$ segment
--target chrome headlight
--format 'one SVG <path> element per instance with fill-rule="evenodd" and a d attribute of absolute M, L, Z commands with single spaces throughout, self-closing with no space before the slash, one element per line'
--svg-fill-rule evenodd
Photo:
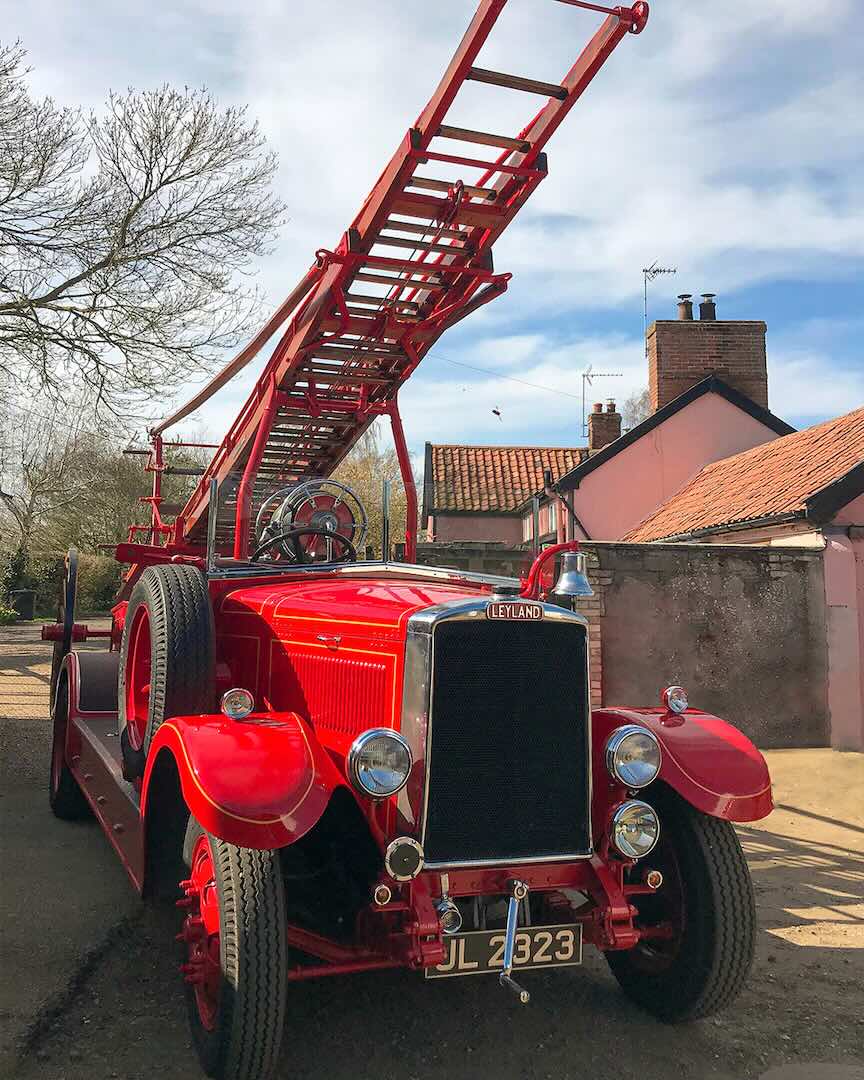
<path fill-rule="evenodd" d="M 670 686 L 663 690 L 661 697 L 662 704 L 673 713 L 677 714 L 681 714 L 687 710 L 689 703 L 687 691 L 683 687 L 677 686 Z"/>
<path fill-rule="evenodd" d="M 371 729 L 361 734 L 352 745 L 348 755 L 348 770 L 351 781 L 360 792 L 374 798 L 383 798 L 397 793 L 407 782 L 412 766 L 412 756 L 407 741 L 398 733 L 389 729 Z"/>
<path fill-rule="evenodd" d="M 635 724 L 622 726 L 611 734 L 606 747 L 606 764 L 611 775 L 629 788 L 638 789 L 646 786 L 652 782 L 659 773 L 662 758 L 659 744 L 653 733 L 646 728 Z"/>
<path fill-rule="evenodd" d="M 620 805 L 613 816 L 611 830 L 611 840 L 616 849 L 627 858 L 638 859 L 648 854 L 656 845 L 660 832 L 659 819 L 654 809 L 648 803 L 633 799 Z"/>

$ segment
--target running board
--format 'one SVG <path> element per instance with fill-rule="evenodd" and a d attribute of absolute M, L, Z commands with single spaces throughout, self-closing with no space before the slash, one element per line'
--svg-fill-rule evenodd
<path fill-rule="evenodd" d="M 143 830 L 140 813 L 140 801 L 137 789 L 122 777 L 120 741 L 117 735 L 117 714 L 101 713 L 85 717 L 81 715 L 70 717 L 67 746 L 67 752 L 71 770 L 108 838 L 137 890 L 142 892 L 144 880 Z"/>

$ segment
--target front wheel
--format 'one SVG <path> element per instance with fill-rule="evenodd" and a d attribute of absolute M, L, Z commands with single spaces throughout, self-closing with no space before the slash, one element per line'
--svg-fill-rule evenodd
<path fill-rule="evenodd" d="M 185 977 L 188 1012 L 195 1046 L 205 1073 L 216 1080 L 269 1080 L 277 1063 L 283 1032 L 287 979 L 287 928 L 283 880 L 277 851 L 240 848 L 207 834 L 194 818 L 190 817 L 184 844 L 184 859 L 189 877 L 180 885 L 186 895 L 178 904 L 186 910 L 181 937 L 187 955 L 181 970 Z"/>
<path fill-rule="evenodd" d="M 703 1018 L 726 1006 L 739 994 L 747 979 L 754 952 L 756 918 L 752 881 L 738 838 L 730 822 L 701 814 L 671 790 L 661 788 L 650 800 L 660 815 L 661 840 L 646 862 L 663 873 L 663 884 L 655 894 L 633 898 L 639 912 L 635 922 L 644 935 L 635 949 L 607 952 L 608 964 L 625 993 L 640 1006 L 663 1021 L 678 1022 Z"/>

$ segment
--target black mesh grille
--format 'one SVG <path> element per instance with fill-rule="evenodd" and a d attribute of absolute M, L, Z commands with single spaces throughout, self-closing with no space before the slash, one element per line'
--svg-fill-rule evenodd
<path fill-rule="evenodd" d="M 491 860 L 498 861 L 586 853 L 590 848 L 586 683 L 586 633 L 582 624 L 547 621 L 535 623 L 480 620 L 443 622 L 434 633 L 429 793 L 424 849 L 427 863 L 446 864 Z"/>

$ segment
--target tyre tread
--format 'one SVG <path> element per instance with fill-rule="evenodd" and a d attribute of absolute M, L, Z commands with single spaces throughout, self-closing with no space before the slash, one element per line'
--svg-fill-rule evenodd
<path fill-rule="evenodd" d="M 240 848 L 210 835 L 220 892 L 221 951 L 224 981 L 231 995 L 222 1007 L 217 1037 L 198 1031 L 197 1044 L 206 1047 L 202 1062 L 210 1075 L 220 1080 L 267 1080 L 276 1068 L 282 1042 L 287 984 L 286 914 L 283 882 L 278 851 Z M 187 832 L 187 860 L 201 827 L 190 818 L 191 841 Z M 194 1029 L 197 1022 L 194 1001 L 189 1005 Z"/>
<path fill-rule="evenodd" d="M 698 1020 L 721 1010 L 737 997 L 746 982 L 755 949 L 756 919 L 754 894 L 749 869 L 732 823 L 700 813 L 669 789 L 656 796 L 662 827 L 674 832 L 682 855 L 693 868 L 696 884 L 690 886 L 699 903 L 692 906 L 689 917 L 697 928 L 692 937 L 685 931 L 684 946 L 695 938 L 694 954 L 677 958 L 669 970 L 658 974 L 647 973 L 632 965 L 627 951 L 606 953 L 610 968 L 626 993 L 641 1006 L 665 1022 Z"/>
<path fill-rule="evenodd" d="M 141 775 L 150 744 L 162 723 L 174 715 L 197 715 L 211 708 L 214 680 L 214 625 L 206 578 L 197 567 L 179 564 L 161 564 L 146 569 L 132 591 L 126 617 L 118 676 L 118 720 L 121 737 L 126 727 L 124 686 L 128 652 L 128 631 L 132 624 L 134 612 L 142 603 L 148 606 L 151 621 L 152 677 L 147 730 L 141 752 L 127 746 L 124 753 L 124 765 L 131 778 Z"/>

